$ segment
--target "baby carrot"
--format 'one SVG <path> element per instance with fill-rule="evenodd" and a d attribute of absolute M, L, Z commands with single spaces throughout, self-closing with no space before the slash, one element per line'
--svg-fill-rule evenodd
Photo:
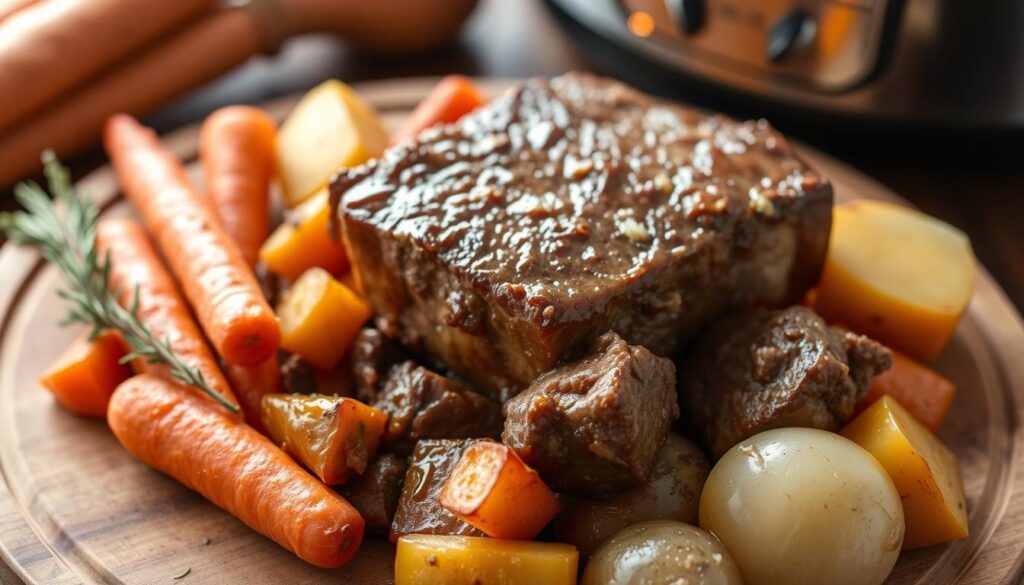
<path fill-rule="evenodd" d="M 471 81 L 461 76 L 453 75 L 443 78 L 418 105 L 398 131 L 393 135 L 391 143 L 395 144 L 414 137 L 422 131 L 435 125 L 452 123 L 486 103 L 486 99 Z"/>
<path fill-rule="evenodd" d="M 110 254 L 110 287 L 119 292 L 119 303 L 128 308 L 137 289 L 138 293 L 137 317 L 142 324 L 150 328 L 159 340 L 167 339 L 175 353 L 189 366 L 198 368 L 209 386 L 236 407 L 238 403 L 223 375 L 212 352 L 192 316 L 173 279 L 162 264 L 145 231 L 138 223 L 128 219 L 111 218 L 100 221 L 97 227 L 97 248 L 101 254 Z M 136 371 L 168 377 L 166 366 L 150 363 L 140 359 L 133 363 Z M 258 421 L 259 412 L 257 408 L 256 415 Z"/>
<path fill-rule="evenodd" d="M 180 162 L 172 153 L 161 145 L 155 133 L 141 125 L 132 117 L 122 114 L 111 117 L 107 122 L 104 133 L 104 144 L 116 170 L 125 193 L 139 211 L 146 225 L 151 231 L 192 306 L 203 329 L 220 355 L 230 363 L 246 366 L 257 366 L 271 357 L 278 348 L 280 332 L 274 313 L 263 296 L 252 270 L 208 203 L 192 187 Z"/>
<path fill-rule="evenodd" d="M 227 364 L 225 368 L 225 373 L 238 398 L 247 423 L 262 434 L 267 435 L 266 429 L 262 422 L 261 413 L 261 403 L 262 397 L 268 394 L 283 392 L 279 360 L 276 354 L 259 366 L 250 367 Z"/>
<path fill-rule="evenodd" d="M 266 113 L 256 107 L 235 105 L 217 110 L 204 121 L 200 134 L 199 151 L 203 167 L 205 192 L 212 202 L 224 228 L 236 242 L 247 262 L 252 266 L 256 264 L 260 247 L 270 233 L 269 185 L 274 173 L 276 134 L 276 122 Z"/>
<path fill-rule="evenodd" d="M 364 520 L 347 501 L 313 477 L 267 439 L 247 425 L 233 418 L 181 385 L 154 376 L 138 375 L 121 384 L 112 397 L 108 412 L 108 423 L 116 437 L 127 450 L 143 462 L 171 476 L 309 563 L 324 568 L 336 568 L 346 563 L 360 546 L 364 530 Z"/>

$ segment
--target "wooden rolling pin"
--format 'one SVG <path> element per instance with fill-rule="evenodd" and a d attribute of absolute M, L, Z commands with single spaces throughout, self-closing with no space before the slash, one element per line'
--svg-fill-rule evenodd
<path fill-rule="evenodd" d="M 142 116 L 165 102 L 237 66 L 254 54 L 275 49 L 286 37 L 307 32 L 329 32 L 338 34 L 358 44 L 377 50 L 400 52 L 421 50 L 448 41 L 475 5 L 475 0 L 259 0 L 217 9 L 117 67 L 102 73 L 85 85 L 72 91 L 49 107 L 0 134 L 0 185 L 6 185 L 39 169 L 39 154 L 43 149 L 52 148 L 63 157 L 95 141 L 106 118 L 119 111 Z M 150 0 L 141 0 L 149 7 Z M 0 77 L 7 74 L 0 68 Z"/>

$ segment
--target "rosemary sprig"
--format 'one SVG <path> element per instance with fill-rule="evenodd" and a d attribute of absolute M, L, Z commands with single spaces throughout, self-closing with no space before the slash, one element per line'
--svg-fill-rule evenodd
<path fill-rule="evenodd" d="M 100 211 L 90 200 L 78 196 L 71 182 L 68 170 L 59 163 L 52 151 L 45 151 L 42 156 L 44 171 L 53 199 L 35 182 L 20 183 L 15 188 L 15 196 L 25 210 L 12 213 L 0 213 L 0 228 L 13 242 L 38 248 L 44 258 L 60 270 L 67 286 L 57 293 L 70 302 L 70 309 L 61 324 L 82 323 L 91 326 L 91 339 L 105 329 L 118 330 L 133 350 L 122 359 L 126 362 L 138 358 L 168 366 L 170 375 L 187 384 L 197 387 L 231 412 L 237 412 L 237 408 L 207 384 L 201 371 L 185 363 L 173 350 L 168 338 L 160 339 L 137 317 L 139 297 L 138 288 L 134 291 L 130 307 L 126 309 L 117 302 L 118 292 L 109 289 L 110 263 L 108 253 L 101 258 L 96 247 L 96 225 Z"/>

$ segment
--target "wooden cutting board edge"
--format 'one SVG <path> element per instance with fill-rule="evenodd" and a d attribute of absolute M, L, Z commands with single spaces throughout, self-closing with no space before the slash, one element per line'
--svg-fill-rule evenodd
<path fill-rule="evenodd" d="M 996 521 L 986 527 L 989 537 L 980 539 L 985 545 L 981 550 L 963 551 L 972 557 L 959 574 L 972 582 L 1017 582 L 1024 572 L 1024 558 L 1019 555 L 1024 546 L 1024 500 L 1011 498 L 1012 492 L 1024 485 L 1024 472 L 1020 460 L 1023 441 L 1018 425 L 1024 410 L 1024 328 L 1019 314 L 985 269 L 979 265 L 977 286 L 969 312 L 987 327 L 976 327 L 972 333 L 983 337 L 995 363 L 984 370 L 996 372 L 1002 379 L 998 382 L 1012 391 L 1004 396 L 1007 424 L 1015 431 L 1002 447 L 1009 463 L 1003 470 L 1003 477 L 989 477 L 990 482 L 1003 482 L 1003 489 L 996 491 Z M 95 578 L 100 575 L 79 575 L 62 561 L 40 536 L 42 528 L 28 525 L 26 513 L 12 495 L 4 475 L 0 487 L 0 579 L 0 583 L 72 583 Z M 4 347 L 4 338 L 8 334 L 15 307 L 42 261 L 35 252 L 8 244 L 0 252 L 0 307 L 4 312 L 0 327 L 0 348 Z M 882 185 L 827 155 L 799 144 L 799 150 L 811 164 L 844 190 L 837 193 L 837 198 L 864 197 L 906 202 Z M 407 113 L 438 78 L 411 78 L 357 84 L 356 89 L 386 117 Z M 78 181 L 80 191 L 93 199 L 104 209 L 117 201 L 116 177 L 108 165 Z M 194 123 L 161 137 L 166 144 L 186 161 L 195 160 L 199 125 Z M 273 115 L 281 119 L 296 101 L 298 96 L 287 96 L 262 105 Z M 515 80 L 486 79 L 477 81 L 487 93 L 496 94 Z"/>

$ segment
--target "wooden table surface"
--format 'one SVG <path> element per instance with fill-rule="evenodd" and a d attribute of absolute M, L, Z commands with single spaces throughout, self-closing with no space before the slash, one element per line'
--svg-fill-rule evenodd
<path fill-rule="evenodd" d="M 220 105 L 241 102 L 260 102 L 281 95 L 302 91 L 329 77 L 355 82 L 393 77 L 445 75 L 449 73 L 501 77 L 553 76 L 575 68 L 615 76 L 651 92 L 744 117 L 766 117 L 783 131 L 851 163 L 925 210 L 963 229 L 971 238 L 978 258 L 990 270 L 1018 308 L 1024 310 L 1024 136 L 1024 132 L 952 135 L 921 128 L 881 128 L 818 117 L 809 119 L 805 113 L 772 107 L 751 99 L 714 90 L 670 75 L 623 53 L 580 28 L 541 0 L 483 0 L 453 46 L 415 57 L 383 57 L 362 53 L 329 36 L 312 36 L 291 41 L 276 55 L 257 59 L 147 118 L 148 122 L 164 131 L 199 119 Z M 102 153 L 94 149 L 72 161 L 76 175 L 83 174 L 105 162 Z M 9 193 L 0 194 L 0 207 L 11 207 Z"/>

